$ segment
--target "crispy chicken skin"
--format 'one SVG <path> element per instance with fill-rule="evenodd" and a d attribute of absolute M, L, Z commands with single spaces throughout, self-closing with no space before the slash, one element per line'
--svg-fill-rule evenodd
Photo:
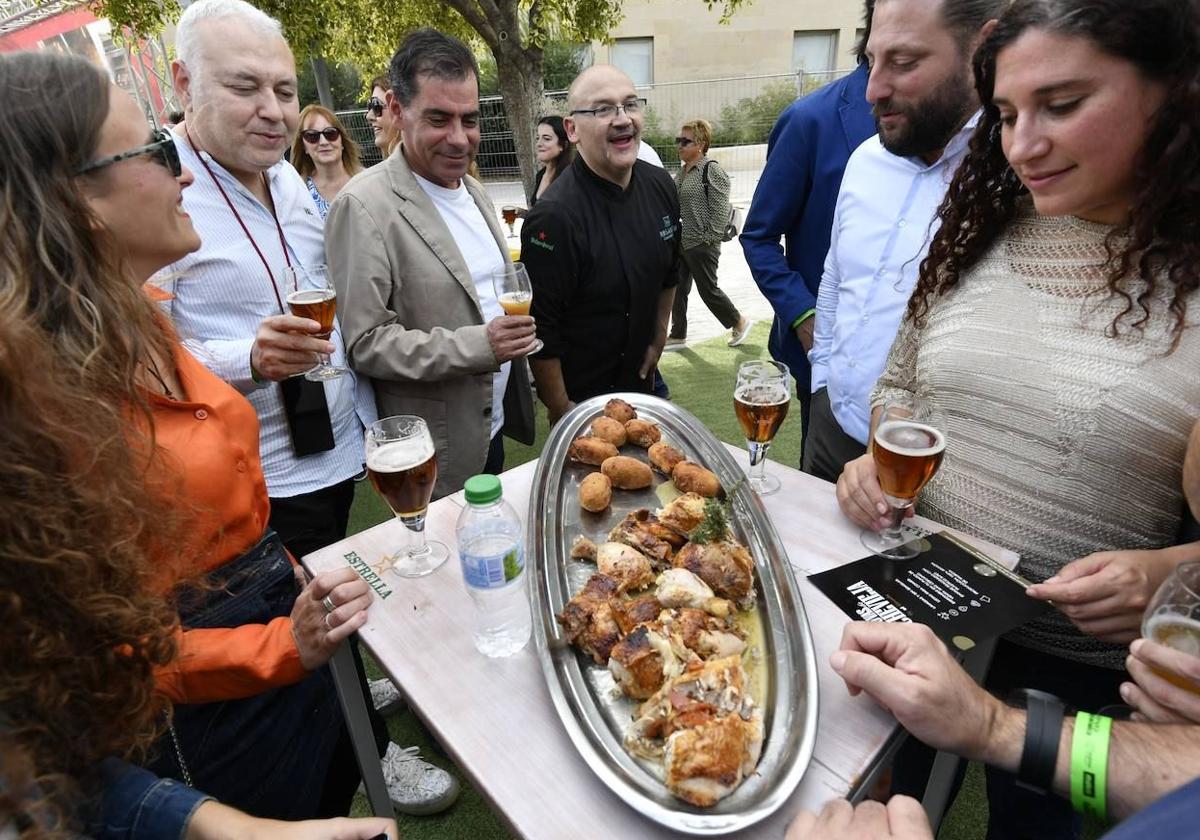
<path fill-rule="evenodd" d="M 740 655 L 746 649 L 746 644 L 740 632 L 723 620 L 698 609 L 690 608 L 663 610 L 658 621 L 674 642 L 678 640 L 677 648 L 681 645 L 704 660 Z"/>
<path fill-rule="evenodd" d="M 745 547 L 735 542 L 727 540 L 722 542 L 704 544 L 689 542 L 674 556 L 673 567 L 686 569 L 693 573 L 710 586 L 716 595 L 735 601 L 740 608 L 747 609 L 754 604 L 755 597 L 753 582 L 753 559 Z"/>
<path fill-rule="evenodd" d="M 665 782 L 668 788 L 681 799 L 699 807 L 709 807 L 731 793 L 741 782 L 745 772 L 750 738 L 749 725 L 735 714 L 712 718 L 694 727 L 679 729 L 668 737 L 664 751 Z"/>
<path fill-rule="evenodd" d="M 702 580 L 693 573 L 684 568 L 673 568 L 665 571 L 659 576 L 656 597 L 664 607 L 690 607 L 702 610 L 712 615 L 720 617 L 728 616 L 732 611 L 732 605 L 728 600 L 715 597 L 712 589 Z"/>
<path fill-rule="evenodd" d="M 596 550 L 596 563 L 601 574 L 606 575 L 618 581 L 621 593 L 637 591 L 645 588 L 654 583 L 655 578 L 650 559 L 644 554 L 631 546 L 614 542 L 607 542 L 599 545 Z"/>
<path fill-rule="evenodd" d="M 658 633 L 653 624 L 640 624 L 614 646 L 611 652 L 608 666 L 620 688 L 631 698 L 643 700 L 653 695 L 663 685 L 665 659 L 669 658 L 674 665 L 674 656 L 670 649 L 669 642 Z"/>
<path fill-rule="evenodd" d="M 685 537 L 702 522 L 705 514 L 705 498 L 696 493 L 686 493 L 676 498 L 656 513 L 659 522 L 674 532 Z"/>
<path fill-rule="evenodd" d="M 636 598 L 613 602 L 614 615 L 622 634 L 629 634 L 637 625 L 656 620 L 663 608 L 654 594 L 645 594 Z"/>
<path fill-rule="evenodd" d="M 609 540 L 632 546 L 650 557 L 658 569 L 669 567 L 675 549 L 684 544 L 684 539 L 680 535 L 661 524 L 655 515 L 646 509 L 639 509 L 630 513 L 609 532 Z"/>
<path fill-rule="evenodd" d="M 602 574 L 595 574 L 588 580 L 583 589 L 570 600 L 556 619 L 563 628 L 569 641 L 593 657 L 598 664 L 606 663 L 613 648 L 620 639 L 620 629 L 616 621 L 611 601 L 617 595 L 620 584 L 614 579 Z"/>

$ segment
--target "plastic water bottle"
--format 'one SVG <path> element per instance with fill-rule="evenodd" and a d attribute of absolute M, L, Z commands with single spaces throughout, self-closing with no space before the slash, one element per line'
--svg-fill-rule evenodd
<path fill-rule="evenodd" d="M 498 476 L 484 474 L 471 477 L 465 484 L 466 507 L 457 521 L 458 550 L 465 582 L 475 604 L 473 630 L 474 644 L 480 652 L 489 657 L 506 657 L 519 651 L 528 641 L 532 629 L 524 569 L 524 547 L 521 521 L 513 507 L 502 498 L 502 487 Z"/>

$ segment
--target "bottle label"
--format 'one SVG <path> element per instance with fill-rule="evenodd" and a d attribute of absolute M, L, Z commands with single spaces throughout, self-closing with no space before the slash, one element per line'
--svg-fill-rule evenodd
<path fill-rule="evenodd" d="M 523 548 L 518 544 L 511 546 L 506 552 L 491 554 L 476 554 L 468 552 L 460 552 L 464 578 L 468 586 L 479 589 L 487 589 L 503 587 L 520 576 L 524 568 Z"/>

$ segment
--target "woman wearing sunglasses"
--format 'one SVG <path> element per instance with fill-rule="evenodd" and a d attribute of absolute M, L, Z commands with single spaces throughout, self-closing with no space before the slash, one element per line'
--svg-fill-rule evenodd
<path fill-rule="evenodd" d="M 293 143 L 290 159 L 300 175 L 304 178 L 322 219 L 326 216 L 329 205 L 351 177 L 362 170 L 357 145 L 348 137 L 344 126 L 335 114 L 319 104 L 310 104 L 300 112 L 300 128 Z"/>
<path fill-rule="evenodd" d="M 200 240 L 181 204 L 181 190 L 192 182 L 166 132 L 151 133 L 138 106 L 85 59 L 45 52 L 0 56 L 0 112 L 23 115 L 0 129 L 0 444 L 6 463 L 0 487 L 0 767 L 0 836 L 11 826 L 49 826 L 40 836 L 59 836 L 90 821 L 96 789 L 107 786 L 102 836 L 124 824 L 126 836 L 179 836 L 231 811 L 208 806 L 194 790 L 209 790 L 255 814 L 287 818 L 346 812 L 319 807 L 334 768 L 333 757 L 344 727 L 324 664 L 339 643 L 365 621 L 370 592 L 353 571 L 320 577 L 300 590 L 281 544 L 265 526 L 270 510 L 258 458 L 257 419 L 249 403 L 190 356 L 142 286 L 153 273 L 199 247 Z M 141 770 L 94 776 L 106 756 L 177 762 L 190 786 L 159 782 Z M 370 837 L 385 829 L 375 822 L 322 830 L 314 836 Z M 188 740 L 185 725 L 206 722 L 204 738 Z M 162 736 L 173 704 L 178 738 Z M 65 112 L 49 107 L 50 100 L 72 102 Z"/>
<path fill-rule="evenodd" d="M 366 109 L 366 119 L 374 134 L 374 142 L 383 157 L 387 157 L 399 141 L 399 131 L 393 116 L 386 106 L 386 95 L 391 86 L 388 74 L 381 74 L 373 78 L 371 96 Z"/>

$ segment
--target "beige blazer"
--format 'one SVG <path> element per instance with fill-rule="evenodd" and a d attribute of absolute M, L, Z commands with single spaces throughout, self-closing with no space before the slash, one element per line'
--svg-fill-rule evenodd
<path fill-rule="evenodd" d="M 458 491 L 469 477 L 481 470 L 487 457 L 492 410 L 492 381 L 500 367 L 488 342 L 481 307 L 467 266 L 438 211 L 413 176 L 400 149 L 381 163 L 353 177 L 332 203 L 326 221 L 326 257 L 338 297 L 338 310 L 349 360 L 353 369 L 372 378 L 380 416 L 411 413 L 426 419 L 436 447 L 439 469 L 435 498 Z M 533 442 L 533 405 L 526 362 L 514 360 L 505 397 L 505 434 L 527 443 Z M 507 260 L 511 260 L 492 204 L 478 182 L 468 176 L 464 180 Z"/>

